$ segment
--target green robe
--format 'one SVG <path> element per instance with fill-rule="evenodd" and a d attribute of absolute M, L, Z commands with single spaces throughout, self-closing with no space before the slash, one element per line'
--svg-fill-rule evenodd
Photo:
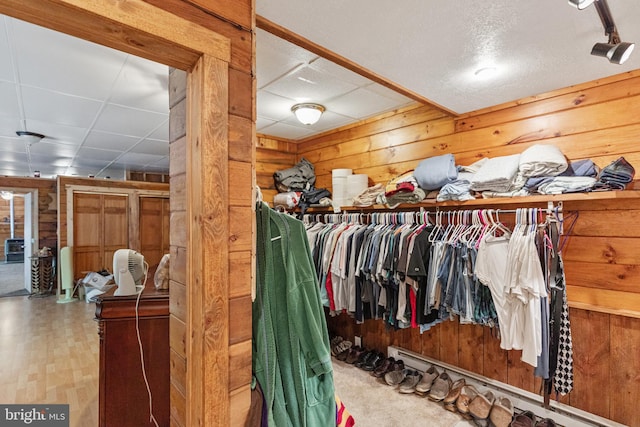
<path fill-rule="evenodd" d="M 263 390 L 269 417 L 269 426 L 278 427 L 296 426 L 311 427 L 336 426 L 335 394 L 328 334 L 323 308 L 321 304 L 318 284 L 304 227 L 300 221 L 288 215 L 277 213 L 264 204 L 259 204 L 257 208 L 257 280 L 256 299 L 253 304 L 253 370 Z"/>

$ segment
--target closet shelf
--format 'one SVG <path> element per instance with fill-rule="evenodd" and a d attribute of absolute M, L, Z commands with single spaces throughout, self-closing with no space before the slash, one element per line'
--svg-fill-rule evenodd
<path fill-rule="evenodd" d="M 554 202 L 579 201 L 617 200 L 640 199 L 640 191 L 632 190 L 625 190 L 623 191 L 608 191 L 584 193 L 572 193 L 553 195 L 538 195 L 504 198 L 479 198 L 467 201 L 452 201 L 438 202 L 434 199 L 430 199 L 416 204 L 402 204 L 394 209 L 411 209 L 445 207 L 495 206 L 532 204 Z M 342 212 L 353 212 L 383 210 L 391 209 L 384 205 L 374 205 L 367 207 L 344 206 L 340 208 Z M 312 207 L 307 210 L 308 213 L 332 212 L 332 207 Z"/>

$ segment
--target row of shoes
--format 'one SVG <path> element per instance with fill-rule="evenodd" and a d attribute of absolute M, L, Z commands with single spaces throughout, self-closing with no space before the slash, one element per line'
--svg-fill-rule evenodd
<path fill-rule="evenodd" d="M 558 427 L 555 421 L 549 418 L 538 419 L 532 411 L 525 411 L 515 415 L 512 422 L 511 421 L 510 427 Z"/>
<path fill-rule="evenodd" d="M 355 366 L 382 380 L 390 386 L 397 387 L 399 392 L 405 394 L 413 393 L 427 397 L 432 401 L 442 403 L 444 408 L 452 412 L 459 412 L 465 419 L 472 420 L 479 426 L 508 427 L 556 427 L 556 423 L 548 418 L 537 420 L 534 414 L 530 410 L 514 416 L 514 407 L 509 398 L 497 396 L 490 390 L 480 392 L 475 386 L 466 383 L 465 378 L 460 378 L 454 381 L 446 371 L 440 372 L 434 364 L 424 372 L 406 367 L 402 360 L 391 357 L 387 357 L 382 353 L 375 350 L 368 350 L 360 346 L 353 346 L 352 343 L 337 336 L 331 340 L 331 353 L 336 359 Z"/>

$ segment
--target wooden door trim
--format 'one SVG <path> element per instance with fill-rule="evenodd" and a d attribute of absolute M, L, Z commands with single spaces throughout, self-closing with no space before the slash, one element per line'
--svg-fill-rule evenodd
<path fill-rule="evenodd" d="M 189 75 L 188 81 L 187 142 L 187 209 L 189 242 L 187 263 L 188 293 L 186 347 L 187 377 L 186 426 L 216 426 L 229 425 L 230 420 L 228 380 L 228 271 L 228 200 L 227 196 L 228 146 L 228 69 L 230 57 L 230 39 L 140 0 L 3 0 L 0 4 L 0 13 L 187 71 Z"/>

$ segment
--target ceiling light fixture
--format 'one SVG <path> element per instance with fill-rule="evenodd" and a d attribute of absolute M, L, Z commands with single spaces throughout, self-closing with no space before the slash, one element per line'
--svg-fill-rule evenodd
<path fill-rule="evenodd" d="M 20 137 L 26 140 L 29 140 L 31 144 L 36 143 L 45 138 L 45 135 L 38 133 L 27 131 L 16 131 L 16 134 Z"/>
<path fill-rule="evenodd" d="M 5 200 L 11 200 L 15 197 L 14 196 L 13 192 L 9 191 L 1 191 L 0 193 L 0 197 Z"/>
<path fill-rule="evenodd" d="M 583 9 L 594 3 L 608 39 L 608 43 L 596 43 L 592 49 L 591 54 L 595 56 L 606 57 L 611 63 L 618 64 L 623 64 L 630 56 L 635 46 L 634 43 L 622 42 L 619 35 L 608 5 L 607 0 L 569 0 L 569 4 L 579 9 Z"/>
<path fill-rule="evenodd" d="M 319 104 L 313 103 L 300 103 L 302 104 L 297 104 L 291 107 L 291 111 L 295 114 L 296 118 L 302 123 L 306 125 L 312 125 L 316 123 L 320 118 L 322 114 L 325 110 L 325 107 Z"/>
<path fill-rule="evenodd" d="M 584 9 L 591 5 L 594 1 L 595 0 L 569 0 L 568 3 L 573 6 L 580 10 Z"/>

